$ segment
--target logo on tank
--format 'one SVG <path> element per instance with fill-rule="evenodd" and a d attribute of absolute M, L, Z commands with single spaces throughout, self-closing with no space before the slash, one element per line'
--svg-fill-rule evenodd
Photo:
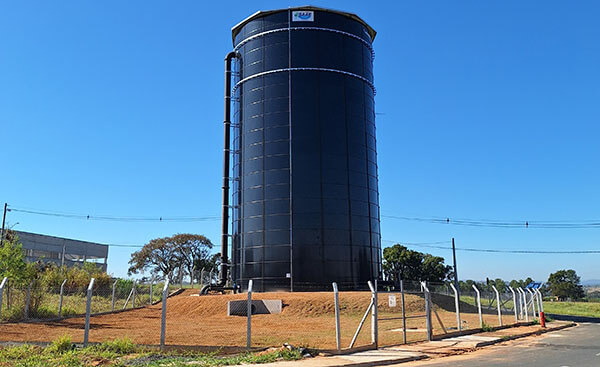
<path fill-rule="evenodd" d="M 293 11 L 292 16 L 292 21 L 308 21 L 313 22 L 314 20 L 314 12 L 312 11 Z"/>

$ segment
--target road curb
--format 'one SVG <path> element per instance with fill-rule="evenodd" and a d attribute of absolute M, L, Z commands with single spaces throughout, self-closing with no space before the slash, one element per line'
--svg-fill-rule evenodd
<path fill-rule="evenodd" d="M 554 327 L 542 329 L 517 335 L 501 337 L 497 340 L 483 341 L 475 344 L 472 348 L 479 348 L 501 343 L 526 337 L 536 335 L 541 335 L 545 333 L 556 331 L 575 326 L 578 324 L 572 323 L 569 324 L 562 325 Z"/>
<path fill-rule="evenodd" d="M 406 363 L 421 360 L 430 358 L 427 355 L 423 354 L 424 355 L 407 357 L 397 358 L 392 358 L 385 360 L 376 361 L 370 362 L 346 363 L 329 366 L 332 367 L 367 367 L 382 366 L 398 364 L 402 363 Z"/>
<path fill-rule="evenodd" d="M 570 323 L 568 324 L 562 325 L 550 328 L 546 328 L 535 331 L 522 334 L 518 335 L 511 336 L 504 338 L 499 339 L 501 340 L 490 342 L 492 343 L 485 345 L 491 345 L 522 338 L 535 335 L 541 335 L 550 332 L 562 330 L 571 327 L 578 325 L 575 323 Z"/>
<path fill-rule="evenodd" d="M 546 316 L 550 317 L 556 320 L 561 321 L 579 322 L 600 323 L 600 318 L 596 317 L 580 316 L 569 315 L 553 314 L 546 314 Z"/>

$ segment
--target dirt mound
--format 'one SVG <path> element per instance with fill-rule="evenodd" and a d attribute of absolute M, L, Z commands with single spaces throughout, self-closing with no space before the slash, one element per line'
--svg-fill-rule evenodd
<path fill-rule="evenodd" d="M 281 299 L 284 305 L 283 313 L 274 315 L 256 315 L 252 317 L 252 345 L 262 347 L 279 346 L 286 342 L 296 345 L 305 345 L 320 348 L 335 348 L 336 335 L 333 292 L 293 293 L 275 292 L 271 293 L 253 293 L 253 299 Z M 191 345 L 212 350 L 216 348 L 237 348 L 246 346 L 246 321 L 244 317 L 231 317 L 226 314 L 228 300 L 247 300 L 247 294 L 199 296 L 197 290 L 189 290 L 168 299 L 166 343 L 172 345 Z M 90 328 L 90 342 L 100 342 L 126 336 L 140 344 L 156 344 L 160 341 L 161 311 L 162 303 L 147 307 L 111 314 L 92 316 Z M 67 334 L 77 343 L 83 340 L 85 317 L 76 317 L 59 321 L 38 323 L 0 323 L 0 341 L 50 341 Z M 370 301 L 370 292 L 340 292 L 340 319 L 342 344 L 348 346 Z M 397 307 L 388 308 L 388 293 L 379 293 L 380 341 L 384 346 L 402 343 L 402 334 L 397 330 L 402 326 L 400 300 L 400 294 L 396 293 Z M 443 333 L 439 319 L 447 329 L 456 325 L 453 297 L 434 295 L 434 306 L 438 312 L 433 321 L 434 334 Z M 407 318 L 407 328 L 413 330 L 423 330 L 425 326 L 425 304 L 421 294 L 407 294 L 405 298 L 407 314 L 413 317 Z M 479 326 L 478 313 L 467 313 L 470 307 L 463 303 L 461 310 L 461 319 L 465 328 Z M 358 336 L 357 345 L 362 346 L 369 344 L 371 340 L 368 324 Z M 424 340 L 425 334 L 421 331 L 408 333 L 409 341 Z M 494 326 L 498 320 L 496 314 L 483 314 L 484 322 Z M 514 318 L 508 315 L 504 317 L 504 324 L 510 324 Z"/>
<path fill-rule="evenodd" d="M 297 293 L 281 292 L 268 292 L 266 293 L 253 293 L 252 298 L 256 300 L 274 300 L 281 299 L 283 304 L 282 314 L 298 316 L 310 316 L 331 315 L 334 311 L 334 297 L 332 292 L 301 292 Z M 198 291 L 186 290 L 185 292 L 169 299 L 167 308 L 169 313 L 198 316 L 205 316 L 222 315 L 226 313 L 228 300 L 247 300 L 247 294 L 208 295 L 198 296 Z M 371 295 L 367 292 L 343 292 L 339 294 L 340 304 L 340 312 L 350 314 L 363 313 L 369 305 Z M 421 296 L 406 294 L 405 299 L 407 313 L 424 312 L 424 300 Z M 388 297 L 383 293 L 378 300 L 379 310 L 384 311 L 393 311 L 388 306 Z M 398 310 L 400 306 L 400 300 L 398 295 L 397 306 L 394 310 Z M 160 307 L 159 304 L 153 307 Z"/>
<path fill-rule="evenodd" d="M 334 297 L 332 292 L 267 292 L 263 293 L 253 293 L 252 298 L 256 300 L 274 300 L 281 299 L 283 304 L 282 314 L 298 316 L 310 316 L 331 315 L 334 311 Z M 181 294 L 169 299 L 168 308 L 169 313 L 194 316 L 210 316 L 226 314 L 228 301 L 235 300 L 247 300 L 247 294 L 205 295 L 199 296 L 199 290 L 186 290 Z M 348 314 L 363 313 L 369 305 L 371 294 L 367 292 L 341 292 L 339 296 L 340 302 L 340 312 Z M 425 302 L 423 296 L 418 294 L 405 294 L 405 307 L 407 313 L 425 313 Z M 434 308 L 454 312 L 455 306 L 453 296 L 434 294 L 432 298 Z M 380 312 L 398 312 L 400 305 L 400 294 L 395 294 L 397 299 L 397 308 L 388 307 L 388 293 L 379 293 L 378 304 Z M 477 313 L 477 307 L 461 301 L 460 306 L 461 312 Z"/>

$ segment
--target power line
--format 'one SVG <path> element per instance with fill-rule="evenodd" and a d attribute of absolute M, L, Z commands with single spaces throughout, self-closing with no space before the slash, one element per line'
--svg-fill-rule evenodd
<path fill-rule="evenodd" d="M 112 221 L 119 222 L 198 222 L 219 220 L 222 218 L 218 216 L 190 217 L 162 217 L 120 216 L 96 215 L 91 215 L 70 213 L 51 211 L 35 210 L 31 209 L 17 208 L 9 206 L 11 211 L 29 214 L 64 218 L 86 220 Z"/>
<path fill-rule="evenodd" d="M 501 249 L 490 249 L 468 248 L 455 247 L 457 251 L 475 252 L 484 253 L 501 253 L 524 254 L 600 254 L 600 250 L 570 250 L 566 251 L 544 250 L 523 250 Z M 447 250 L 452 250 L 452 246 L 439 246 L 440 243 L 450 243 L 450 241 L 426 242 L 418 243 L 402 242 L 387 240 L 382 240 L 386 242 L 397 243 L 403 245 L 427 248 L 431 248 Z"/>
<path fill-rule="evenodd" d="M 520 220 L 511 220 L 509 221 L 495 220 L 459 219 L 435 217 L 413 217 L 390 215 L 382 215 L 383 218 L 387 218 L 408 221 L 412 221 L 436 224 L 454 225 L 476 227 L 507 228 L 537 228 L 560 229 L 600 228 L 600 220 L 581 220 L 577 221 L 559 220 L 536 221 Z"/>

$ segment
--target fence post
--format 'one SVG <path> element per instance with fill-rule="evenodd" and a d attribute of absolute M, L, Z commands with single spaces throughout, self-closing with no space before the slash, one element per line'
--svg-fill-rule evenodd
<path fill-rule="evenodd" d="M 249 279 L 248 285 L 247 298 L 248 296 L 247 303 L 247 348 L 250 349 L 251 345 L 251 325 L 252 303 L 252 291 L 253 281 Z M 211 277 L 212 275 L 212 269 L 211 271 Z"/>
<path fill-rule="evenodd" d="M 334 293 L 335 313 L 336 335 L 336 346 L 338 351 L 341 350 L 340 329 L 340 325 L 339 304 L 339 300 L 338 287 L 336 282 L 332 283 Z"/>
<path fill-rule="evenodd" d="M 153 283 L 154 279 L 152 277 L 150 280 L 149 291 L 150 295 L 149 302 L 150 306 L 152 304 L 153 294 Z"/>
<path fill-rule="evenodd" d="M 201 270 L 200 282 L 201 288 L 204 284 L 205 270 L 204 266 Z"/>
<path fill-rule="evenodd" d="M 405 297 L 404 292 L 403 281 L 404 280 L 400 279 L 400 283 L 401 301 L 402 321 L 403 335 L 403 343 L 406 344 L 407 340 L 406 324 L 405 305 Z"/>
<path fill-rule="evenodd" d="M 194 286 L 194 280 L 195 266 L 193 266 L 191 270 L 191 274 L 190 279 L 191 287 L 193 290 Z"/>
<path fill-rule="evenodd" d="M 499 326 L 503 326 L 502 325 L 501 307 L 499 293 L 497 289 L 493 284 L 492 287 L 496 295 L 497 309 L 499 321 Z"/>
<path fill-rule="evenodd" d="M 111 308 L 111 312 L 114 312 L 115 304 L 115 297 L 116 287 L 118 280 L 117 280 L 113 283 L 112 290 L 112 295 Z"/>
<path fill-rule="evenodd" d="M 135 308 L 136 289 L 136 285 L 137 281 L 135 280 L 133 281 L 132 290 L 132 308 Z"/>
<path fill-rule="evenodd" d="M 430 342 L 433 338 L 432 328 L 431 311 L 431 303 L 430 296 L 431 298 L 430 292 L 426 284 L 426 282 L 421 282 L 421 285 L 424 290 L 425 294 L 425 300 L 426 316 L 426 320 L 427 338 Z"/>
<path fill-rule="evenodd" d="M 472 286 L 476 293 L 477 299 L 478 312 L 480 324 L 480 328 L 483 328 L 483 322 L 481 304 L 481 299 L 480 292 L 476 286 L 474 285 L 476 284 L 472 284 Z"/>
<path fill-rule="evenodd" d="M 525 291 L 521 288 L 519 287 L 518 289 L 522 295 L 522 309 L 524 312 L 525 321 L 527 322 L 529 321 L 528 312 L 527 299 Z"/>
<path fill-rule="evenodd" d="M 375 278 L 374 284 L 370 281 L 367 282 L 372 294 L 371 295 L 373 306 L 371 313 L 371 337 L 372 343 L 377 349 L 378 343 L 378 324 L 377 301 L 378 303 L 377 296 L 377 281 Z"/>
<path fill-rule="evenodd" d="M 213 272 L 214 268 L 210 270 L 209 275 L 209 283 L 207 284 L 212 285 L 213 276 Z"/>
<path fill-rule="evenodd" d="M 85 320 L 84 341 L 83 343 L 84 347 L 87 347 L 88 343 L 89 332 L 90 322 L 91 304 L 92 298 L 92 292 L 95 279 L 91 278 L 87 291 L 86 315 Z"/>
<path fill-rule="evenodd" d="M 61 317 L 62 315 L 63 298 L 64 286 L 67 280 L 65 279 L 61 284 L 60 289 L 59 304 L 58 313 L 58 317 Z"/>
<path fill-rule="evenodd" d="M 512 293 L 513 291 L 515 295 L 515 299 L 513 301 L 515 304 L 516 313 L 517 321 L 521 319 L 520 306 L 520 295 L 517 288 L 512 288 Z M 510 285 L 509 288 L 511 288 Z"/>
<path fill-rule="evenodd" d="M 517 296 L 518 314 L 518 320 L 523 319 L 521 303 L 521 295 L 518 289 L 518 287 L 516 288 L 514 288 L 514 290 Z"/>
<path fill-rule="evenodd" d="M 160 346 L 161 350 L 163 350 L 165 345 L 166 323 L 166 319 L 167 303 L 169 283 L 169 279 L 167 276 L 162 292 L 162 304 L 161 325 L 161 329 Z"/>
<path fill-rule="evenodd" d="M 30 282 L 27 288 L 26 295 L 26 300 L 24 312 L 24 319 L 28 319 L 29 317 L 29 312 L 30 300 L 31 292 L 32 282 Z"/>
<path fill-rule="evenodd" d="M 533 293 L 532 293 L 530 289 L 526 288 L 525 290 L 530 294 L 530 301 L 532 309 L 532 317 L 535 318 L 536 316 L 535 306 Z"/>
<path fill-rule="evenodd" d="M 4 277 L 1 283 L 0 284 L 0 322 L 1 320 L 1 312 L 2 308 L 3 294 L 5 285 L 7 281 L 7 277 Z"/>
<path fill-rule="evenodd" d="M 455 306 L 457 325 L 457 330 L 460 331 L 462 330 L 460 315 L 459 303 L 458 292 L 453 283 L 450 283 L 450 286 L 453 292 L 455 301 Z"/>
<path fill-rule="evenodd" d="M 518 319 L 517 304 L 517 300 L 516 295 L 513 288 L 509 286 L 510 287 L 508 287 L 511 292 L 513 296 L 513 304 L 514 308 L 515 322 L 518 323 Z"/>
<path fill-rule="evenodd" d="M 535 305 L 535 309 L 537 310 L 538 320 L 540 317 L 540 312 L 538 298 L 537 294 L 534 289 L 533 291 L 532 289 L 533 298 Z"/>
<path fill-rule="evenodd" d="M 545 327 L 545 320 L 543 306 L 543 297 L 541 292 L 539 289 L 535 289 L 535 291 L 538 295 L 539 306 L 540 324 L 543 327 Z"/>
<path fill-rule="evenodd" d="M 543 295 L 542 295 L 540 290 L 538 289 L 534 290 L 538 293 L 539 299 L 538 297 L 539 303 L 539 310 L 542 312 L 544 312 L 543 305 Z"/>
<path fill-rule="evenodd" d="M 523 289 L 522 288 L 518 288 L 519 291 L 521 295 L 521 309 L 522 317 L 528 321 L 527 308 L 526 295 Z"/>

